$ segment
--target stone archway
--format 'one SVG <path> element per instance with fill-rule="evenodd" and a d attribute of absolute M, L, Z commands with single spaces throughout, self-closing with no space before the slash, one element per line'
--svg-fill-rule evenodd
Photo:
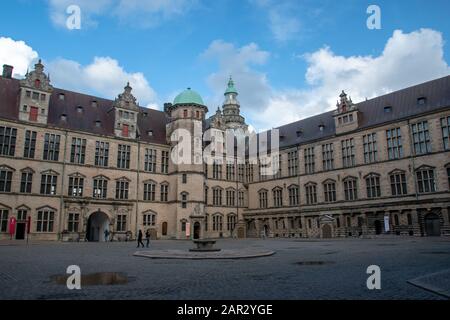
<path fill-rule="evenodd" d="M 167 222 L 163 222 L 162 225 L 162 234 L 163 236 L 167 236 L 168 227 L 168 223 Z"/>
<path fill-rule="evenodd" d="M 430 213 L 425 216 L 424 221 L 425 228 L 425 232 L 427 236 L 440 236 L 441 234 L 440 217 L 435 213 Z"/>
<path fill-rule="evenodd" d="M 332 229 L 330 225 L 328 224 L 324 224 L 322 228 L 322 238 L 332 238 Z"/>
<path fill-rule="evenodd" d="M 87 225 L 86 233 L 86 237 L 87 241 L 92 242 L 105 242 L 105 230 L 111 231 L 109 229 L 110 220 L 107 214 L 98 210 L 97 212 L 92 213 L 89 217 Z"/>

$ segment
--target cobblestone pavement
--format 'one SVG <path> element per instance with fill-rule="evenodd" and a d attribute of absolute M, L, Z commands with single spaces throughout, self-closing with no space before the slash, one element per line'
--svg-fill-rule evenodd
<path fill-rule="evenodd" d="M 450 239 L 440 238 L 389 238 L 381 239 L 303 240 L 298 239 L 234 240 L 219 240 L 216 246 L 226 249 L 253 248 L 276 251 L 276 255 L 254 259 L 232 260 L 156 260 L 132 256 L 137 251 L 134 243 L 32 243 L 27 246 L 20 242 L 0 242 L 0 299 L 293 299 L 445 299 L 445 297 L 409 284 L 409 280 L 440 272 L 450 268 Z M 69 291 L 64 285 L 58 285 L 50 280 L 51 275 L 63 275 L 69 265 L 79 265 L 83 274 L 102 272 L 119 272 L 127 274 L 130 281 L 124 285 L 102 286 L 85 286 L 80 290 Z M 368 290 L 366 286 L 367 275 L 366 270 L 369 265 L 378 265 L 381 269 L 381 290 Z M 150 249 L 167 250 L 186 250 L 194 246 L 189 241 L 153 241 Z M 311 264 L 307 262 L 323 262 L 323 264 Z"/>

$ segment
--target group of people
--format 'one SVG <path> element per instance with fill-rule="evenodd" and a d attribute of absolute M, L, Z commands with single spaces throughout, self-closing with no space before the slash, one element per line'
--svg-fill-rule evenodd
<path fill-rule="evenodd" d="M 139 230 L 137 240 L 137 248 L 139 248 L 141 244 L 143 248 L 145 247 L 143 241 L 143 234 L 141 230 Z M 145 234 L 146 242 L 146 247 L 149 248 L 150 242 L 150 230 L 147 230 Z"/>

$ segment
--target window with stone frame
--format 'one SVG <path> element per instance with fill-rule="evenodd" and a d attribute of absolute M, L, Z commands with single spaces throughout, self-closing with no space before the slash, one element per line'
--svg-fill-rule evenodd
<path fill-rule="evenodd" d="M 235 205 L 235 190 L 233 189 L 227 189 L 226 192 L 226 205 L 230 207 L 234 207 Z"/>
<path fill-rule="evenodd" d="M 123 169 L 129 169 L 130 167 L 130 152 L 131 148 L 129 145 L 125 145 L 119 144 L 118 147 L 117 166 L 118 168 Z"/>
<path fill-rule="evenodd" d="M 268 203 L 267 190 L 261 190 L 258 192 L 259 196 L 259 207 L 262 208 L 268 208 Z"/>
<path fill-rule="evenodd" d="M 442 135 L 443 142 L 443 146 L 444 150 L 450 150 L 450 116 L 448 116 L 440 119 Z"/>
<path fill-rule="evenodd" d="M 434 192 L 438 189 L 436 189 L 435 173 L 435 169 L 430 167 L 424 166 L 421 167 L 416 170 L 416 174 L 418 189 L 419 193 L 425 193 Z"/>
<path fill-rule="evenodd" d="M 448 181 L 448 186 L 450 190 L 450 165 L 447 165 L 446 169 Z"/>
<path fill-rule="evenodd" d="M 314 183 L 308 183 L 305 185 L 305 189 L 306 201 L 307 205 L 317 204 L 317 185 Z"/>
<path fill-rule="evenodd" d="M 254 169 L 253 164 L 248 161 L 246 163 L 245 175 L 246 173 L 246 182 L 248 183 L 252 183 L 254 179 L 253 180 L 253 175 Z"/>
<path fill-rule="evenodd" d="M 108 181 L 106 178 L 102 177 L 97 177 L 93 179 L 93 198 L 102 199 L 106 199 L 107 197 L 107 191 Z"/>
<path fill-rule="evenodd" d="M 7 232 L 9 220 L 8 215 L 9 217 L 9 210 L 5 209 L 0 209 L 0 232 Z"/>
<path fill-rule="evenodd" d="M 116 193 L 115 198 L 120 200 L 124 200 L 128 199 L 129 195 L 129 181 L 126 179 L 123 178 L 116 181 Z"/>
<path fill-rule="evenodd" d="M 161 172 L 165 174 L 169 173 L 168 172 L 169 164 L 169 151 L 162 151 L 161 154 Z"/>
<path fill-rule="evenodd" d="M 11 192 L 12 179 L 13 173 L 13 169 L 5 166 L 1 166 L 0 169 L 0 192 Z"/>
<path fill-rule="evenodd" d="M 204 231 L 208 231 L 209 227 L 209 215 L 207 214 L 205 215 L 204 226 Z"/>
<path fill-rule="evenodd" d="M 242 183 L 246 182 L 245 181 L 245 164 L 238 164 L 238 181 Z"/>
<path fill-rule="evenodd" d="M 296 185 L 292 185 L 288 187 L 289 201 L 289 205 L 291 206 L 295 206 L 299 205 L 299 187 Z"/>
<path fill-rule="evenodd" d="M 282 189 L 278 187 L 279 188 L 275 188 L 272 190 L 273 196 L 273 201 L 274 207 L 282 207 L 283 205 L 283 194 Z"/>
<path fill-rule="evenodd" d="M 24 151 L 24 158 L 34 159 L 36 147 L 37 133 L 36 131 L 26 130 L 25 134 Z"/>
<path fill-rule="evenodd" d="M 228 214 L 227 217 L 227 231 L 234 231 L 236 226 L 237 221 L 236 216 L 235 214 Z"/>
<path fill-rule="evenodd" d="M 398 170 L 396 170 L 389 173 L 390 184 L 391 186 L 391 192 L 392 196 L 396 196 L 405 195 L 407 194 L 407 186 L 406 175 L 404 171 Z"/>
<path fill-rule="evenodd" d="M 36 224 L 36 232 L 46 233 L 51 232 L 53 232 L 54 226 L 55 213 L 53 210 L 49 209 L 43 209 L 38 211 L 37 215 Z"/>
<path fill-rule="evenodd" d="M 377 161 L 377 144 L 376 133 L 371 133 L 369 134 L 363 135 L 363 145 L 364 159 L 364 163 L 369 164 Z"/>
<path fill-rule="evenodd" d="M 388 155 L 388 159 L 390 160 L 403 158 L 403 151 L 402 140 L 401 131 L 400 127 L 396 128 L 386 130 L 387 149 Z"/>
<path fill-rule="evenodd" d="M 46 160 L 54 161 L 58 161 L 59 159 L 60 144 L 61 136 L 56 134 L 54 134 L 46 133 L 44 137 L 43 159 Z"/>
<path fill-rule="evenodd" d="M 325 202 L 335 202 L 336 200 L 336 182 L 333 180 L 327 180 L 323 183 L 324 193 L 324 198 Z"/>
<path fill-rule="evenodd" d="M 345 199 L 346 201 L 350 201 L 357 200 L 358 199 L 357 180 L 357 179 L 352 177 L 348 177 L 343 180 L 344 190 Z"/>
<path fill-rule="evenodd" d="M 79 231 L 80 213 L 69 213 L 68 216 L 68 231 L 71 232 L 79 232 Z"/>
<path fill-rule="evenodd" d="M 144 166 L 144 170 L 148 172 L 156 172 L 157 151 L 156 149 L 152 149 L 146 148 L 145 159 Z"/>
<path fill-rule="evenodd" d="M 243 191 L 238 191 L 238 203 L 239 207 L 244 207 L 245 205 L 245 192 Z"/>
<path fill-rule="evenodd" d="M 68 196 L 73 197 L 81 197 L 83 196 L 84 182 L 84 178 L 80 175 L 74 175 L 69 177 L 68 194 Z"/>
<path fill-rule="evenodd" d="M 298 173 L 298 152 L 299 151 L 296 150 L 288 152 L 288 175 L 291 176 L 296 176 Z"/>
<path fill-rule="evenodd" d="M 156 213 L 151 212 L 147 212 L 145 213 L 144 213 L 142 217 L 143 217 L 143 226 L 152 227 L 156 226 Z"/>
<path fill-rule="evenodd" d="M 313 174 L 315 171 L 315 161 L 314 146 L 307 148 L 304 149 L 304 158 L 305 164 L 304 162 L 305 168 L 305 174 Z"/>
<path fill-rule="evenodd" d="M 213 231 L 222 231 L 223 229 L 223 219 L 222 215 L 218 214 L 217 214 L 213 216 Z"/>
<path fill-rule="evenodd" d="M 235 179 L 235 164 L 232 162 L 227 162 L 226 167 L 226 179 L 229 181 L 234 181 Z"/>
<path fill-rule="evenodd" d="M 144 188 L 143 195 L 144 201 L 155 201 L 156 195 L 156 182 L 152 181 L 146 181 L 148 182 L 144 182 Z"/>
<path fill-rule="evenodd" d="M 342 158 L 343 166 L 344 168 L 356 166 L 355 157 L 355 149 L 354 138 L 351 138 L 341 141 L 342 153 Z"/>
<path fill-rule="evenodd" d="M 431 146 L 431 142 L 428 125 L 428 121 L 422 121 L 411 125 L 412 136 L 414 153 L 418 155 L 430 153 L 432 151 Z"/>
<path fill-rule="evenodd" d="M 84 164 L 85 162 L 86 143 L 86 139 L 77 138 L 73 137 L 75 138 L 72 138 L 71 151 L 70 162 L 73 163 L 80 164 Z"/>
<path fill-rule="evenodd" d="M 376 198 L 381 197 L 380 177 L 378 174 L 374 174 L 372 173 L 365 177 L 366 184 L 367 196 L 369 198 Z"/>
<path fill-rule="evenodd" d="M 182 192 L 181 195 L 181 207 L 183 208 L 187 208 L 188 194 L 186 192 Z"/>
<path fill-rule="evenodd" d="M 272 155 L 272 165 L 274 166 L 273 170 L 275 173 L 273 176 L 273 178 L 278 179 L 282 177 L 282 158 L 281 154 L 277 153 L 276 153 Z"/>
<path fill-rule="evenodd" d="M 98 166 L 104 167 L 108 167 L 109 157 L 109 143 L 107 142 L 100 141 L 96 141 L 95 160 L 95 165 Z"/>
<path fill-rule="evenodd" d="M 167 183 L 162 183 L 160 186 L 160 201 L 165 202 L 169 201 L 168 200 L 169 186 Z"/>
<path fill-rule="evenodd" d="M 209 188 L 206 186 L 204 188 L 204 201 L 207 206 L 208 204 L 208 199 L 209 201 L 208 196 Z"/>
<path fill-rule="evenodd" d="M 42 174 L 41 177 L 41 184 L 40 193 L 46 195 L 56 195 L 57 185 L 57 174 L 51 171 Z"/>
<path fill-rule="evenodd" d="M 116 231 L 119 232 L 126 232 L 127 230 L 127 216 L 123 214 L 118 214 L 116 220 Z"/>
<path fill-rule="evenodd" d="M 0 155 L 9 156 L 14 156 L 15 154 L 16 143 L 17 135 L 17 130 L 16 128 L 0 126 Z"/>
<path fill-rule="evenodd" d="M 222 189 L 217 187 L 213 188 L 213 205 L 217 206 L 221 206 L 222 204 Z"/>
<path fill-rule="evenodd" d="M 326 171 L 333 170 L 334 168 L 334 145 L 333 143 L 329 143 L 327 144 L 323 144 L 322 147 L 322 152 L 323 170 Z"/>
<path fill-rule="evenodd" d="M 219 161 L 214 161 L 213 164 L 213 179 L 218 179 L 218 180 L 222 179 L 222 163 Z"/>

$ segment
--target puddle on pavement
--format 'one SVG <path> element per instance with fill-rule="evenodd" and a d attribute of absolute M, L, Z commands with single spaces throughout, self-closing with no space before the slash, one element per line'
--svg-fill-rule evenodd
<path fill-rule="evenodd" d="M 336 262 L 332 261 L 300 261 L 295 263 L 297 265 L 315 266 L 320 265 L 333 264 Z"/>
<path fill-rule="evenodd" d="M 113 285 L 121 285 L 129 283 L 129 278 L 124 273 L 104 272 L 100 273 L 96 273 L 84 275 L 81 275 L 81 285 L 85 286 L 106 285 L 104 286 Z M 70 275 L 57 275 L 51 277 L 51 281 L 57 284 L 62 285 L 66 285 L 67 280 Z"/>

